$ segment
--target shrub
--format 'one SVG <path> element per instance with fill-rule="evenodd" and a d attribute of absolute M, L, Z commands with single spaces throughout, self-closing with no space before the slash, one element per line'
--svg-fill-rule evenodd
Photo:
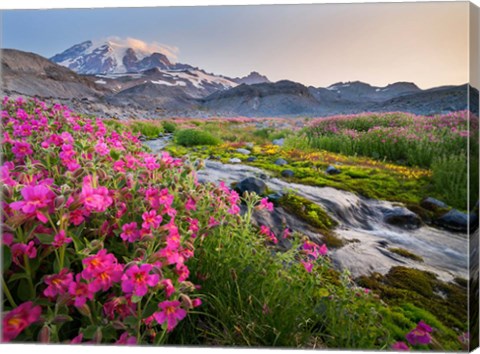
<path fill-rule="evenodd" d="M 167 121 L 165 121 L 162 123 L 164 131 L 167 133 L 173 133 L 175 132 L 177 127 L 175 123 Z"/>
<path fill-rule="evenodd" d="M 146 137 L 147 138 L 152 139 L 156 138 L 160 135 L 159 134 L 163 132 L 163 128 L 162 127 L 159 123 L 143 121 L 134 121 L 130 123 L 130 129 L 135 133 L 139 133 Z"/>
<path fill-rule="evenodd" d="M 175 133 L 175 142 L 180 145 L 186 146 L 207 145 L 218 145 L 222 142 L 220 139 L 205 131 L 193 129 L 187 129 L 183 130 L 180 130 Z"/>

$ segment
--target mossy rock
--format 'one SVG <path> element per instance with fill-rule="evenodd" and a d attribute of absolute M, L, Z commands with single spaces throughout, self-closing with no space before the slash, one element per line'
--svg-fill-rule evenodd
<path fill-rule="evenodd" d="M 422 262 L 424 261 L 423 258 L 405 249 L 401 248 L 389 248 L 388 250 L 393 253 L 397 254 L 403 257 L 411 259 L 415 261 Z"/>
<path fill-rule="evenodd" d="M 323 236 L 323 240 L 327 247 L 334 248 L 338 248 L 343 246 L 344 242 L 335 235 L 332 230 L 332 229 L 339 224 L 329 216 L 323 208 L 307 199 L 292 193 L 288 193 L 280 198 L 277 203 L 281 206 L 288 212 L 294 215 L 309 225 L 313 231 L 321 233 Z"/>
<path fill-rule="evenodd" d="M 451 328 L 456 328 L 460 331 L 467 331 L 467 308 L 468 300 L 466 288 L 455 283 L 448 283 L 438 280 L 435 274 L 428 272 L 406 267 L 392 267 L 390 271 L 385 275 L 375 273 L 369 276 L 362 276 L 356 279 L 357 284 L 364 287 L 369 288 L 378 294 L 384 301 L 390 305 L 402 305 L 406 303 L 410 303 L 433 314 L 445 326 Z"/>

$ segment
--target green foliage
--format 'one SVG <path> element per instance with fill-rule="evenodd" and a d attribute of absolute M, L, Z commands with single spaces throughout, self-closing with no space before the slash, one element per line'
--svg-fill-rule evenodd
<path fill-rule="evenodd" d="M 468 182 L 468 160 L 466 154 L 460 155 L 452 155 L 442 156 L 435 158 L 432 164 L 433 176 L 433 183 L 434 189 L 439 198 L 448 204 L 456 207 L 462 210 L 467 210 L 468 208 L 467 204 L 468 192 L 467 186 Z M 472 201 L 472 206 L 476 201 L 476 200 Z"/>
<path fill-rule="evenodd" d="M 105 119 L 101 121 L 106 125 L 106 126 L 111 128 L 117 132 L 117 133 L 121 133 L 125 131 L 129 130 L 129 129 L 127 125 L 122 123 L 117 120 L 113 119 Z"/>
<path fill-rule="evenodd" d="M 162 125 L 165 132 L 168 133 L 174 133 L 176 131 L 177 127 L 175 123 L 168 121 L 163 121 Z"/>
<path fill-rule="evenodd" d="M 250 222 L 251 213 L 247 212 L 234 224 L 218 226 L 201 244 L 197 251 L 198 256 L 189 262 L 193 283 L 201 284 L 204 303 L 196 318 L 181 324 L 179 337 L 173 337 L 172 343 L 196 343 L 211 345 L 259 346 L 318 347 L 357 348 L 377 348 L 388 336 L 381 324 L 378 309 L 381 305 L 371 297 L 364 295 L 346 277 L 334 272 L 326 258 L 320 258 L 309 274 L 298 260 L 302 240 L 295 235 L 291 240 L 294 245 L 285 253 L 271 247 L 267 247 Z M 245 201 L 250 211 L 257 202 L 257 197 L 247 195 Z"/>
<path fill-rule="evenodd" d="M 130 123 L 130 129 L 131 129 L 133 133 L 139 133 L 149 139 L 153 139 L 158 137 L 160 133 L 163 133 L 163 129 L 161 125 L 160 124 L 156 122 L 138 121 L 134 121 Z"/>
<path fill-rule="evenodd" d="M 180 130 L 176 131 L 175 136 L 175 142 L 180 145 L 187 146 L 185 147 L 200 145 L 219 145 L 221 142 L 221 140 L 210 133 L 209 132 L 195 129 L 186 129 L 184 130 Z"/>

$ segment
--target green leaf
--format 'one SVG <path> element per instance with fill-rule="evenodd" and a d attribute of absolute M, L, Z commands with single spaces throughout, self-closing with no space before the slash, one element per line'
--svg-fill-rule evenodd
<path fill-rule="evenodd" d="M 115 161 L 119 159 L 120 155 L 120 154 L 117 150 L 111 149 L 110 152 L 110 156 L 111 156 L 114 161 L 115 159 Z"/>
<path fill-rule="evenodd" d="M 27 279 L 21 279 L 18 286 L 17 293 L 18 298 L 23 301 L 32 300 L 31 297 L 31 293 L 29 283 Z"/>
<path fill-rule="evenodd" d="M 48 245 L 52 243 L 54 239 L 54 235 L 50 234 L 35 234 L 35 237 L 43 244 L 48 244 Z"/>
<path fill-rule="evenodd" d="M 141 301 L 143 297 L 138 296 L 134 295 L 133 294 L 131 299 L 132 303 L 137 303 Z"/>
<path fill-rule="evenodd" d="M 68 257 L 65 257 L 64 259 L 64 263 L 62 268 L 61 270 L 60 265 L 57 258 L 56 260 L 55 258 L 54 265 L 54 271 L 55 273 L 59 273 L 63 268 L 67 268 L 67 270 L 70 266 L 70 261 Z"/>
<path fill-rule="evenodd" d="M 109 341 L 115 339 L 117 339 L 117 334 L 115 328 L 111 325 L 110 324 L 102 328 L 102 334 L 104 341 L 108 342 Z"/>
<path fill-rule="evenodd" d="M 133 328 L 136 328 L 138 321 L 136 317 L 132 316 L 129 316 L 125 318 L 123 322 L 124 324 L 129 326 Z"/>
<path fill-rule="evenodd" d="M 86 328 L 81 330 L 83 334 L 86 339 L 92 339 L 96 333 L 98 328 L 96 325 L 91 325 L 87 327 Z"/>
<path fill-rule="evenodd" d="M 318 290 L 318 296 L 322 297 L 326 297 L 330 295 L 330 293 L 326 288 L 322 288 Z"/>
<path fill-rule="evenodd" d="M 8 281 L 9 283 L 19 279 L 28 279 L 28 275 L 25 273 L 16 273 L 12 275 L 11 275 Z"/>
<path fill-rule="evenodd" d="M 12 262 L 12 258 L 10 248 L 9 248 L 5 246 L 2 247 L 3 255 L 3 271 L 7 270 L 10 266 Z"/>
<path fill-rule="evenodd" d="M 153 302 L 150 302 L 147 307 L 143 310 L 142 317 L 142 319 L 144 319 L 150 316 L 156 311 L 158 310 L 158 304 Z"/>

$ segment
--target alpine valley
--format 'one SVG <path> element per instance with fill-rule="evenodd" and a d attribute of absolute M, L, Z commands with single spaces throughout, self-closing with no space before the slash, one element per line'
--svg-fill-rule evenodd
<path fill-rule="evenodd" d="M 467 109 L 468 85 L 439 87 L 423 90 L 409 82 L 396 82 L 383 87 L 377 87 L 359 81 L 335 83 L 326 88 L 309 86 L 286 80 L 271 82 L 266 76 L 254 71 L 243 77 L 233 78 L 211 73 L 189 64 L 172 62 L 165 54 L 121 45 L 110 40 L 98 42 L 88 41 L 75 45 L 48 59 L 35 54 L 12 49 L 3 49 L 1 57 L 2 91 L 9 96 L 24 96 L 37 97 L 43 100 L 67 104 L 78 112 L 122 119 L 143 117 L 147 118 L 181 116 L 186 117 L 244 116 L 249 117 L 316 117 L 367 112 L 402 111 L 425 115 L 445 113 Z M 478 95 L 478 91 L 471 89 L 471 94 Z"/>

